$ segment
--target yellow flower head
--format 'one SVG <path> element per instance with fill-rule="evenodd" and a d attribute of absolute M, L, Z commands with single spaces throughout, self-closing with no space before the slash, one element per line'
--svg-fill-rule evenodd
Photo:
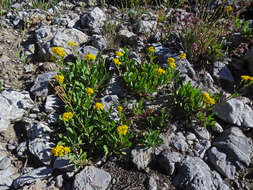
<path fill-rule="evenodd" d="M 126 135 L 128 131 L 128 126 L 126 125 L 122 125 L 117 127 L 117 131 L 119 135 Z"/>
<path fill-rule="evenodd" d="M 244 75 L 242 75 L 241 78 L 241 80 L 248 81 L 250 78 L 250 76 Z"/>
<path fill-rule="evenodd" d="M 70 47 L 76 47 L 78 45 L 72 41 L 69 41 L 68 44 Z"/>
<path fill-rule="evenodd" d="M 151 45 L 148 49 L 148 52 L 153 53 L 155 52 L 155 48 L 152 46 Z"/>
<path fill-rule="evenodd" d="M 225 9 L 225 11 L 229 12 L 233 10 L 232 6 L 226 6 Z"/>
<path fill-rule="evenodd" d="M 52 47 L 51 49 L 54 55 L 61 57 L 62 57 L 66 56 L 66 52 L 60 47 Z"/>
<path fill-rule="evenodd" d="M 119 60 L 120 59 L 114 58 L 113 60 L 114 64 L 118 66 L 122 64 Z"/>
<path fill-rule="evenodd" d="M 64 76 L 60 75 L 56 75 L 55 78 L 56 81 L 60 84 L 62 84 L 64 81 Z"/>
<path fill-rule="evenodd" d="M 71 112 L 65 112 L 64 114 L 63 112 L 62 119 L 67 122 L 73 117 L 73 113 Z"/>
<path fill-rule="evenodd" d="M 65 155 L 66 154 L 67 154 L 71 152 L 71 150 L 69 147 L 65 147 L 61 145 L 57 145 L 57 146 L 51 149 L 51 153 L 55 156 L 61 156 L 61 157 Z"/>
<path fill-rule="evenodd" d="M 89 96 L 91 96 L 94 92 L 95 91 L 91 88 L 87 88 L 86 90 L 86 94 Z"/>
<path fill-rule="evenodd" d="M 105 109 L 104 108 L 103 104 L 98 102 L 97 102 L 95 106 L 98 111 Z"/>
<path fill-rule="evenodd" d="M 155 72 L 159 75 L 165 74 L 165 70 L 161 68 L 157 68 L 159 69 L 154 69 Z"/>
<path fill-rule="evenodd" d="M 181 59 L 186 59 L 186 53 L 181 53 L 179 57 Z"/>
<path fill-rule="evenodd" d="M 125 55 L 120 51 L 116 51 L 115 54 L 119 57 L 123 57 Z"/>
<path fill-rule="evenodd" d="M 175 66 L 175 59 L 171 57 L 168 58 L 168 63 L 170 66 L 170 68 L 174 68 Z"/>
<path fill-rule="evenodd" d="M 96 56 L 92 54 L 86 54 L 84 57 L 85 60 L 88 61 L 92 60 L 95 61 L 96 60 Z"/>
<path fill-rule="evenodd" d="M 205 92 L 201 95 L 203 95 L 203 101 L 207 104 L 215 105 L 213 104 L 215 104 L 215 100 L 212 98 L 210 96 L 207 92 Z"/>
<path fill-rule="evenodd" d="M 123 111 L 123 107 L 122 106 L 118 106 L 117 109 L 120 113 L 121 112 Z"/>

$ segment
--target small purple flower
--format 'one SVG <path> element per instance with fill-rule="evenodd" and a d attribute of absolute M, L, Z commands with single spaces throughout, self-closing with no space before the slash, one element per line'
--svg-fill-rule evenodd
<path fill-rule="evenodd" d="M 197 51 L 198 49 L 198 44 L 194 42 L 192 45 L 194 51 Z"/>

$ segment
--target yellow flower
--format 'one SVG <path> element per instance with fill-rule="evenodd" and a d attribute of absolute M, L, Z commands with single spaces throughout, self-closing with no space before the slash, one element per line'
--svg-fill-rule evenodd
<path fill-rule="evenodd" d="M 125 55 L 120 51 L 116 51 L 115 54 L 119 57 L 123 57 Z"/>
<path fill-rule="evenodd" d="M 225 9 L 225 11 L 229 12 L 233 10 L 232 6 L 226 6 Z"/>
<path fill-rule="evenodd" d="M 69 40 L 68 45 L 72 47 L 76 47 L 78 45 L 72 41 L 70 41 Z"/>
<path fill-rule="evenodd" d="M 181 59 L 186 59 L 186 53 L 181 53 L 179 57 Z"/>
<path fill-rule="evenodd" d="M 60 84 L 62 84 L 64 80 L 64 76 L 60 75 L 56 75 L 55 78 L 56 81 Z"/>
<path fill-rule="evenodd" d="M 168 64 L 171 66 L 169 67 L 173 69 L 175 66 L 175 59 L 171 57 L 169 58 L 168 59 Z"/>
<path fill-rule="evenodd" d="M 241 78 L 241 80 L 248 81 L 246 80 L 250 80 L 251 77 L 246 75 L 242 75 Z"/>
<path fill-rule="evenodd" d="M 114 58 L 113 60 L 114 64 L 118 66 L 122 64 L 119 60 L 120 59 Z"/>
<path fill-rule="evenodd" d="M 91 88 L 87 88 L 86 90 L 86 94 L 89 96 L 91 96 L 94 92 L 95 91 Z"/>
<path fill-rule="evenodd" d="M 65 155 L 66 154 L 67 154 L 71 152 L 71 150 L 69 147 L 65 147 L 61 145 L 57 145 L 57 146 L 51 149 L 51 153 L 55 156 L 61 156 L 61 157 Z"/>
<path fill-rule="evenodd" d="M 62 119 L 67 122 L 73 117 L 73 113 L 71 112 L 65 112 L 64 114 L 63 112 Z"/>
<path fill-rule="evenodd" d="M 57 56 L 62 57 L 66 56 L 66 52 L 60 47 L 52 47 L 51 49 L 53 53 Z"/>
<path fill-rule="evenodd" d="M 153 53 L 155 52 L 155 48 L 152 46 L 151 45 L 148 49 L 148 52 Z"/>
<path fill-rule="evenodd" d="M 154 69 L 155 72 L 159 75 L 165 74 L 165 70 L 161 68 L 157 68 L 159 69 Z"/>
<path fill-rule="evenodd" d="M 122 106 L 118 106 L 117 109 L 120 113 L 121 112 L 123 111 L 123 107 Z"/>
<path fill-rule="evenodd" d="M 98 102 L 97 102 L 95 106 L 98 111 L 101 110 L 105 109 L 104 108 L 103 104 Z"/>
<path fill-rule="evenodd" d="M 122 125 L 117 127 L 117 131 L 119 135 L 126 135 L 128 131 L 128 126 L 126 125 Z"/>
<path fill-rule="evenodd" d="M 205 92 L 201 95 L 203 95 L 203 101 L 207 104 L 215 105 L 213 104 L 215 104 L 215 100 L 209 96 L 210 95 L 206 92 Z"/>
<path fill-rule="evenodd" d="M 84 58 L 86 61 L 90 61 L 91 60 L 95 61 L 96 60 L 96 56 L 92 54 L 86 54 Z"/>

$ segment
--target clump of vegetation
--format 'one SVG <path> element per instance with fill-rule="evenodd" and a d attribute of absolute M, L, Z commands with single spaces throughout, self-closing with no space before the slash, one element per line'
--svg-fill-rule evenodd
<path fill-rule="evenodd" d="M 162 141 L 159 136 L 161 132 L 169 129 L 170 122 L 170 118 L 174 117 L 172 109 L 165 107 L 159 110 L 147 108 L 143 103 L 148 100 L 152 102 L 151 94 L 155 92 L 168 90 L 168 98 L 175 98 L 171 106 L 185 111 L 185 117 L 190 121 L 195 113 L 197 116 L 193 118 L 204 126 L 209 126 L 213 125 L 213 118 L 209 114 L 214 103 L 211 97 L 204 96 L 201 91 L 183 82 L 178 85 L 179 80 L 179 73 L 175 69 L 176 62 L 174 58 L 170 57 L 166 68 L 161 68 L 154 62 L 155 58 L 154 54 L 155 48 L 150 46 L 147 51 L 147 59 L 144 59 L 142 64 L 138 65 L 134 59 L 130 59 L 128 48 L 123 51 L 115 51 L 115 57 L 112 61 L 117 69 L 118 77 L 122 79 L 131 94 L 136 97 L 137 105 L 130 109 L 125 109 L 120 105 L 116 105 L 106 109 L 100 99 L 103 95 L 109 76 L 106 65 L 106 61 L 99 56 L 89 54 L 85 55 L 83 60 L 77 59 L 75 63 L 68 62 L 66 68 L 62 68 L 55 78 L 57 82 L 55 86 L 56 94 L 62 99 L 65 104 L 65 112 L 60 116 L 63 126 L 57 130 L 59 142 L 52 151 L 55 156 L 69 156 L 72 162 L 77 166 L 85 165 L 89 159 L 99 156 L 108 156 L 113 155 L 120 156 L 125 155 L 130 148 L 137 145 L 152 147 L 162 143 Z M 54 47 L 52 50 L 57 62 L 62 62 L 65 55 L 64 50 L 59 47 Z M 115 120 L 110 119 L 110 113 L 117 107 L 119 119 Z M 179 59 L 186 59 L 186 54 L 182 53 Z"/>

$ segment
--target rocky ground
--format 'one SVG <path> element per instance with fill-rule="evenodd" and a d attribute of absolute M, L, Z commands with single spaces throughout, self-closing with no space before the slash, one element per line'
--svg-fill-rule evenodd
<path fill-rule="evenodd" d="M 96 55 L 101 50 L 104 57 L 109 59 L 118 48 L 128 47 L 134 54 L 136 61 L 140 60 L 146 48 L 152 45 L 156 50 L 156 54 L 161 61 L 171 56 L 177 57 L 181 50 L 173 38 L 164 43 L 163 38 L 163 28 L 157 17 L 162 11 L 173 14 L 164 6 L 160 9 L 153 7 L 146 9 L 121 9 L 115 6 L 108 4 L 101 6 L 98 1 L 61 1 L 52 8 L 45 10 L 33 7 L 32 1 L 21 1 L 13 2 L 8 10 L 3 10 L 0 19 L 0 153 L 0 190 L 15 189 L 39 190 L 68 189 L 82 190 L 86 189 L 137 190 L 170 190 L 174 189 L 205 190 L 235 190 L 239 189 L 253 190 L 253 103 L 252 88 L 243 89 L 240 96 L 217 104 L 214 109 L 216 124 L 211 130 L 198 126 L 190 129 L 181 127 L 181 121 L 175 121 L 170 130 L 162 134 L 163 144 L 152 149 L 142 148 L 134 148 L 125 159 L 119 160 L 112 158 L 94 161 L 93 165 L 74 170 L 71 164 L 66 159 L 59 157 L 55 159 L 50 151 L 55 145 L 51 138 L 52 128 L 59 118 L 59 103 L 48 81 L 53 81 L 58 67 L 54 62 L 50 61 L 50 47 L 59 46 L 63 48 L 70 54 L 67 43 L 74 40 L 78 45 L 76 52 L 83 56 L 88 53 Z M 232 92 L 233 86 L 238 84 L 241 74 L 249 73 L 253 77 L 253 56 L 249 41 L 248 53 L 244 51 L 239 59 L 216 62 L 209 72 L 194 68 L 186 59 L 179 69 L 192 83 L 202 89 L 214 92 L 224 92 L 226 97 Z M 120 83 L 113 78 L 109 81 L 107 97 L 122 94 Z M 185 10 L 180 9 L 182 17 L 187 14 Z"/>

